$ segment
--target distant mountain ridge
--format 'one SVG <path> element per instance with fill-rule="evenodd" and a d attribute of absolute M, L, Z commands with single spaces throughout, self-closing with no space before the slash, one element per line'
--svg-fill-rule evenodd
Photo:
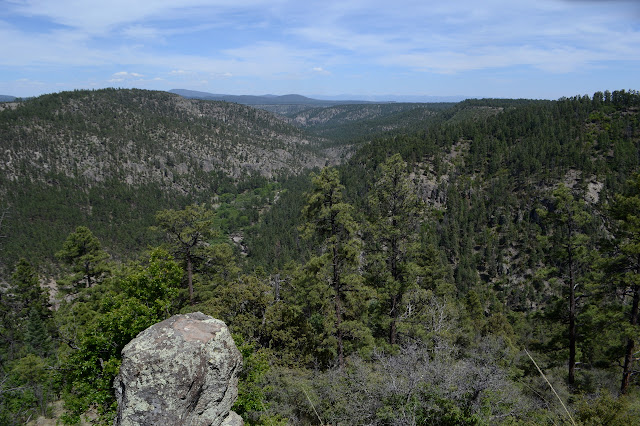
<path fill-rule="evenodd" d="M 300 95 L 295 94 L 281 95 L 264 95 L 260 96 L 252 95 L 238 95 L 216 94 L 205 92 L 182 89 L 170 89 L 169 93 L 177 94 L 183 97 L 191 99 L 213 100 L 230 102 L 253 106 L 258 105 L 307 105 L 316 107 L 329 106 L 348 104 L 369 104 L 374 102 L 358 100 L 323 100 L 310 98 Z"/>
<path fill-rule="evenodd" d="M 341 101 L 351 99 L 360 99 L 360 100 L 372 103 L 449 103 L 460 102 L 469 98 L 468 96 L 458 95 L 447 96 L 425 95 L 396 95 L 392 94 L 378 95 L 363 95 L 342 94 L 338 95 L 329 96 L 321 95 L 311 95 L 314 99 L 324 100 Z"/>
<path fill-rule="evenodd" d="M 276 95 L 268 94 L 259 96 L 251 95 L 237 95 L 219 94 L 183 89 L 170 89 L 170 93 L 178 94 L 186 98 L 213 100 L 219 100 L 238 103 L 248 105 L 308 105 L 316 107 L 327 107 L 339 105 L 360 104 L 403 103 L 450 103 L 464 101 L 468 96 L 457 95 L 451 96 L 417 95 L 365 95 L 343 94 L 331 96 L 321 95 L 313 95 L 310 97 L 296 94 L 280 95 Z"/>
<path fill-rule="evenodd" d="M 16 97 L 8 95 L 0 95 L 0 102 L 11 102 L 15 101 Z"/>

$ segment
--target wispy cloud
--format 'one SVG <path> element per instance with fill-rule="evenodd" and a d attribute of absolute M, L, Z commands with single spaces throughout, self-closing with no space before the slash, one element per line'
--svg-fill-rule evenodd
<path fill-rule="evenodd" d="M 122 0 L 61 0 L 57 1 L 47 0 L 26 0 L 22 1 L 8 2 L 12 12 L 27 16 L 45 17 L 55 23 L 80 30 L 89 34 L 105 34 L 118 27 L 148 20 L 163 20 L 181 18 L 188 18 L 199 15 L 204 10 L 210 13 L 214 10 L 238 9 L 237 2 L 229 0 L 183 0 L 179 2 L 168 0 L 140 1 Z M 250 7 L 258 1 L 242 1 L 242 7 Z"/>
<path fill-rule="evenodd" d="M 111 79 L 107 80 L 112 83 L 116 83 L 133 80 L 138 80 L 144 77 L 144 75 L 138 73 L 132 72 L 120 71 L 122 72 L 117 72 L 113 74 Z"/>
<path fill-rule="evenodd" d="M 122 71 L 113 74 L 114 77 L 127 78 L 136 78 L 145 77 L 141 74 L 133 72 Z"/>
<path fill-rule="evenodd" d="M 541 82 L 554 76 L 578 72 L 591 75 L 593 81 L 604 78 L 603 69 L 625 82 L 631 79 L 627 70 L 640 62 L 640 2 L 628 0 L 540 0 L 533 2 L 456 0 L 447 2 L 360 0 L 332 0 L 301 2 L 292 0 L 248 1 L 226 0 L 142 1 L 120 0 L 7 0 L 0 12 L 0 55 L 0 80 L 6 87 L 20 73 L 29 73 L 33 81 L 46 81 L 47 70 L 92 70 L 91 84 L 102 84 L 154 80 L 168 85 L 191 82 L 199 84 L 233 83 L 237 89 L 267 86 L 258 92 L 267 92 L 292 80 L 307 80 L 311 88 L 332 78 L 337 91 L 349 91 L 350 75 L 368 75 L 380 79 L 379 90 L 396 92 L 404 86 L 384 86 L 438 76 L 464 75 L 466 79 L 479 78 L 477 73 L 527 68 Z M 614 70 L 615 64 L 628 64 Z M 411 75 L 414 79 L 395 77 Z"/>
<path fill-rule="evenodd" d="M 599 11 L 589 7 L 581 11 L 554 1 L 541 1 L 534 7 L 493 0 L 494 7 L 484 10 L 488 2 L 464 4 L 460 2 L 414 13 L 396 16 L 396 20 L 391 19 L 383 25 L 389 28 L 370 28 L 360 25 L 338 25 L 337 22 L 356 20 L 356 16 L 343 16 L 333 19 L 329 26 L 310 25 L 291 29 L 292 33 L 319 45 L 328 45 L 377 64 L 410 68 L 418 71 L 448 73 L 523 65 L 553 72 L 569 72 L 593 62 L 616 60 L 640 60 L 640 29 L 618 11 Z"/>
<path fill-rule="evenodd" d="M 313 73 L 324 75 L 331 75 L 331 72 L 328 71 L 321 67 L 313 67 L 312 70 Z"/>

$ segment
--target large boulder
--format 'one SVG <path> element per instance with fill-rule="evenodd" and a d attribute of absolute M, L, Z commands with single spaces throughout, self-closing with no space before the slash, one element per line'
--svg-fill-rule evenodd
<path fill-rule="evenodd" d="M 118 408 L 115 425 L 243 425 L 242 419 L 230 410 L 237 397 L 237 376 L 242 364 L 242 358 L 224 322 L 198 312 L 184 315 L 176 315 L 150 327 L 142 332 L 123 348 L 120 371 L 114 382 L 118 404 Z"/>

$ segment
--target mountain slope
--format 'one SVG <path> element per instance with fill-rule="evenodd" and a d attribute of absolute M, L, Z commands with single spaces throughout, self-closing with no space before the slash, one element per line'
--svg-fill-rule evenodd
<path fill-rule="evenodd" d="M 389 132 L 408 131 L 416 127 L 423 127 L 439 114 L 437 113 L 451 108 L 455 104 L 447 103 L 422 104 L 417 103 L 383 103 L 379 104 L 342 105 L 320 108 L 311 108 L 299 111 L 293 111 L 284 115 L 291 120 L 292 124 L 304 129 L 309 133 L 338 142 L 356 139 Z"/>
<path fill-rule="evenodd" d="M 420 196 L 434 212 L 425 224 L 431 238 L 451 266 L 456 285 L 462 292 L 481 284 L 498 291 L 502 299 L 514 309 L 525 310 L 543 301 L 546 293 L 538 291 L 542 281 L 534 274 L 544 266 L 538 239 L 542 224 L 537 210 L 549 204 L 552 190 L 562 183 L 595 214 L 613 194 L 624 189 L 628 178 L 640 169 L 640 95 L 621 91 L 615 93 L 604 103 L 598 95 L 549 101 L 501 100 L 476 100 L 463 102 L 389 134 L 372 137 L 371 143 L 362 146 L 340 169 L 348 197 L 360 213 L 368 210 L 368 193 L 375 185 L 376 168 L 392 154 L 399 153 L 408 162 Z M 269 228 L 287 229 L 296 227 L 301 218 L 289 206 L 308 189 L 308 183 L 291 187 L 287 203 L 272 209 L 259 229 L 247 241 L 249 260 L 256 264 L 283 265 L 293 256 L 300 256 L 296 240 Z"/>
<path fill-rule="evenodd" d="M 164 92 L 107 89 L 107 90 L 66 92 L 43 96 L 23 102 L 14 109 L 0 110 L 0 139 L 4 160 L 0 164 L 0 180 L 1 208 L 10 211 L 4 224 L 7 234 L 4 244 L 5 264 L 10 264 L 19 256 L 38 254 L 48 258 L 60 247 L 61 241 L 76 225 L 90 225 L 106 245 L 125 252 L 143 241 L 156 211 L 167 207 L 179 207 L 194 201 L 214 203 L 218 194 L 235 190 L 235 183 L 252 178 L 256 185 L 275 176 L 299 173 L 303 169 L 334 163 L 339 160 L 335 150 L 323 150 L 318 140 L 306 137 L 302 131 L 264 111 L 237 104 L 187 99 Z"/>
<path fill-rule="evenodd" d="M 296 172 L 306 167 L 324 164 L 326 158 L 318 156 L 316 146 L 298 130 L 267 113 L 240 105 L 190 100 L 160 92 L 118 90 L 106 90 L 95 92 L 70 92 L 44 96 L 25 103 L 14 111 L 4 111 L 0 119 L 3 132 L 3 142 L 8 160 L 1 167 L 10 180 L 21 180 L 20 169 L 28 169 L 37 175 L 47 172 L 55 172 L 77 177 L 84 176 L 88 182 L 98 182 L 110 178 L 118 178 L 130 184 L 158 181 L 166 185 L 174 185 L 174 175 L 183 176 L 187 185 L 201 184 L 193 180 L 195 175 L 216 170 L 236 178 L 253 173 L 269 176 L 281 172 Z"/>

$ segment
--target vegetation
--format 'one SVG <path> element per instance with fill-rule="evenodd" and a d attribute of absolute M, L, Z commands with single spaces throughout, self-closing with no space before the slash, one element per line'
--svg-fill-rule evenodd
<path fill-rule="evenodd" d="M 238 174 L 224 167 L 201 174 L 195 166 L 178 175 L 176 166 L 200 158 L 197 152 L 161 157 L 158 175 L 122 171 L 106 160 L 151 151 L 163 138 L 148 140 L 140 120 L 175 129 L 161 134 L 175 142 L 202 129 L 201 143 L 217 128 L 246 142 L 247 128 L 227 128 L 176 107 L 180 102 L 203 113 L 219 107 L 231 122 L 251 126 L 251 134 L 273 134 L 277 141 L 260 149 L 285 149 L 288 138 L 313 139 L 264 112 L 214 102 L 177 100 L 169 95 L 116 90 L 58 94 L 37 98 L 12 111 L 0 111 L 3 143 L 13 155 L 3 170 L 0 230 L 2 258 L 7 273 L 0 297 L 0 424 L 19 424 L 49 412 L 53 401 L 64 400 L 64 422 L 75 423 L 88 411 L 96 414 L 96 423 L 110 423 L 116 406 L 111 386 L 120 364 L 120 349 L 141 330 L 175 313 L 199 310 L 227 322 L 245 359 L 236 409 L 248 424 L 507 424 L 636 424 L 640 414 L 638 359 L 640 288 L 639 240 L 640 182 L 640 93 L 633 91 L 604 92 L 552 101 L 508 100 L 469 100 L 446 108 L 418 109 L 323 123 L 327 147 L 355 143 L 357 150 L 340 166 L 318 168 L 308 173 Z M 103 151 L 87 153 L 87 161 L 105 158 L 103 170 L 56 166 L 32 164 L 40 157 L 23 153 L 54 150 L 55 135 L 46 140 L 42 130 L 69 129 L 106 128 L 95 119 L 120 123 L 132 145 L 124 153 L 106 144 Z M 380 131 L 375 136 L 359 126 L 378 121 Z M 343 140 L 332 137 L 332 125 L 350 135 Z M 312 155 L 326 152 L 318 139 Z M 342 111 L 363 111 L 364 106 L 340 107 Z M 116 136 L 104 133 L 104 143 Z"/>

